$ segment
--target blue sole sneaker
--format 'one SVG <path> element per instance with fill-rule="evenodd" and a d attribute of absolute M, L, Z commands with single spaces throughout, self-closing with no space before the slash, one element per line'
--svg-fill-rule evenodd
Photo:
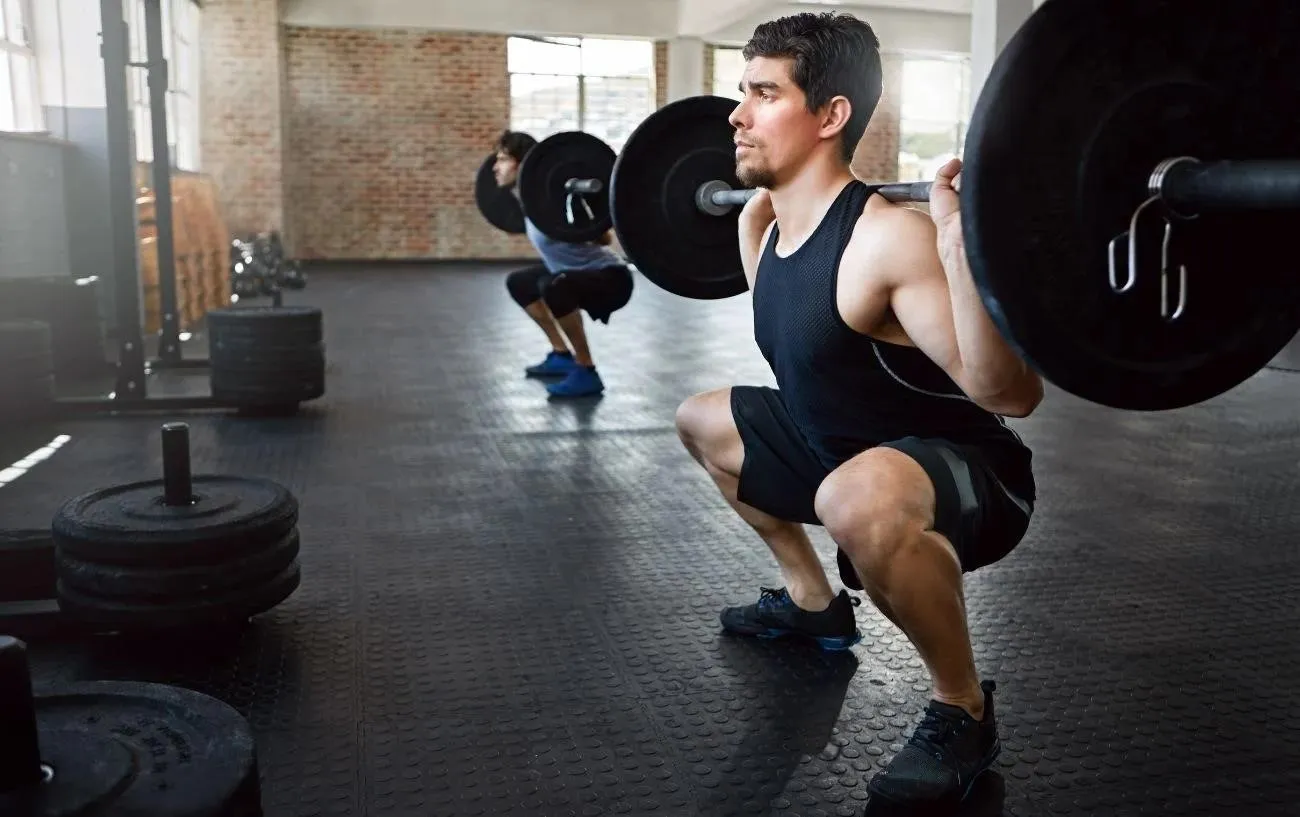
<path fill-rule="evenodd" d="M 760 588 L 760 598 L 754 604 L 724 609 L 719 618 L 726 632 L 765 639 L 800 638 L 813 641 L 826 651 L 841 651 L 849 649 L 861 641 L 861 635 L 856 624 L 854 609 L 861 601 L 842 590 L 824 611 L 808 611 L 798 607 L 790 597 L 785 588 Z"/>

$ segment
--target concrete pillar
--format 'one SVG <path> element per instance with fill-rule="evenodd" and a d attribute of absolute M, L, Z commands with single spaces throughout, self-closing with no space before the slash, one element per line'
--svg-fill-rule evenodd
<path fill-rule="evenodd" d="M 971 102 L 972 108 L 997 58 L 1009 40 L 1043 0 L 972 0 L 971 23 Z"/>
<path fill-rule="evenodd" d="M 705 44 L 703 39 L 694 37 L 679 37 L 668 41 L 667 102 L 672 102 L 686 97 L 699 96 L 706 83 L 705 70 Z"/>

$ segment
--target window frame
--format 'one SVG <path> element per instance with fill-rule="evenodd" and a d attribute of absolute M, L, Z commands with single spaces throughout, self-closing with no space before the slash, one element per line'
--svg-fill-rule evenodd
<path fill-rule="evenodd" d="M 7 87 L 0 90 L 8 100 L 14 121 L 12 127 L 0 128 L 0 132 L 19 133 L 42 133 L 46 131 L 46 126 L 40 91 L 39 63 L 35 51 L 34 15 L 32 0 L 10 0 L 17 5 L 21 17 L 25 46 L 9 39 L 7 17 L 4 28 L 0 30 L 0 60 L 6 61 Z M 20 97 L 17 85 L 18 72 L 14 69 L 19 60 L 26 63 L 30 87 L 27 92 L 30 108 L 24 112 L 19 105 Z"/>
<path fill-rule="evenodd" d="M 558 80 L 573 80 L 576 84 L 577 108 L 575 130 L 588 131 L 588 80 L 643 81 L 646 89 L 647 110 L 634 121 L 638 124 L 652 113 L 655 107 L 656 77 L 653 41 L 626 37 L 627 42 L 637 43 L 648 51 L 650 59 L 645 73 L 588 73 L 579 56 L 577 73 L 558 72 L 554 73 L 510 70 L 507 58 L 507 81 L 510 97 L 508 118 L 512 129 L 517 129 L 514 87 L 516 77 L 551 78 Z M 620 41 L 625 38 L 615 38 L 577 35 L 553 36 L 511 35 L 507 38 L 507 54 L 509 54 L 510 42 L 516 40 L 524 40 L 577 49 L 580 55 L 584 43 L 589 41 L 602 42 Z M 532 134 L 540 140 L 549 136 L 550 132 L 538 132 Z M 617 153 L 621 146 L 617 144 L 610 144 Z"/>
<path fill-rule="evenodd" d="M 167 63 L 166 111 L 168 140 L 167 152 L 170 169 L 197 173 L 201 168 L 200 86 L 198 50 L 202 23 L 202 3 L 198 0 L 160 0 L 163 20 L 163 56 Z M 147 69 L 129 65 L 127 87 L 137 162 L 152 163 L 155 157 L 152 141 L 151 108 Z M 130 33 L 129 60 L 134 63 L 144 63 L 147 58 L 144 0 L 124 0 L 124 11 Z M 175 9 L 189 6 L 186 13 L 193 26 L 187 32 Z M 188 70 L 181 75 L 180 51 L 185 51 Z"/>

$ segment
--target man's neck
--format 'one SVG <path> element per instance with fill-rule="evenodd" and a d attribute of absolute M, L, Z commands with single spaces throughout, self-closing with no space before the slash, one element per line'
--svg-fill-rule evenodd
<path fill-rule="evenodd" d="M 855 178 L 850 169 L 842 164 L 809 164 L 796 177 L 772 190 L 770 194 L 777 223 L 780 229 L 784 244 L 788 239 L 794 247 L 802 243 L 816 228 L 837 197 L 848 183 Z"/>

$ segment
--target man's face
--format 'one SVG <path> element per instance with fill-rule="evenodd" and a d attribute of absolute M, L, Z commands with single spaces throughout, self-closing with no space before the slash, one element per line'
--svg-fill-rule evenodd
<path fill-rule="evenodd" d="M 736 130 L 734 135 L 737 178 L 746 187 L 775 187 L 795 174 L 819 141 L 819 132 L 823 123 L 822 117 L 807 109 L 805 95 L 790 79 L 792 59 L 755 57 L 747 63 L 740 85 L 743 98 L 728 120 Z"/>
<path fill-rule="evenodd" d="M 519 163 L 510 155 L 502 151 L 497 151 L 494 166 L 494 176 L 499 187 L 510 188 L 515 185 L 518 173 Z"/>

